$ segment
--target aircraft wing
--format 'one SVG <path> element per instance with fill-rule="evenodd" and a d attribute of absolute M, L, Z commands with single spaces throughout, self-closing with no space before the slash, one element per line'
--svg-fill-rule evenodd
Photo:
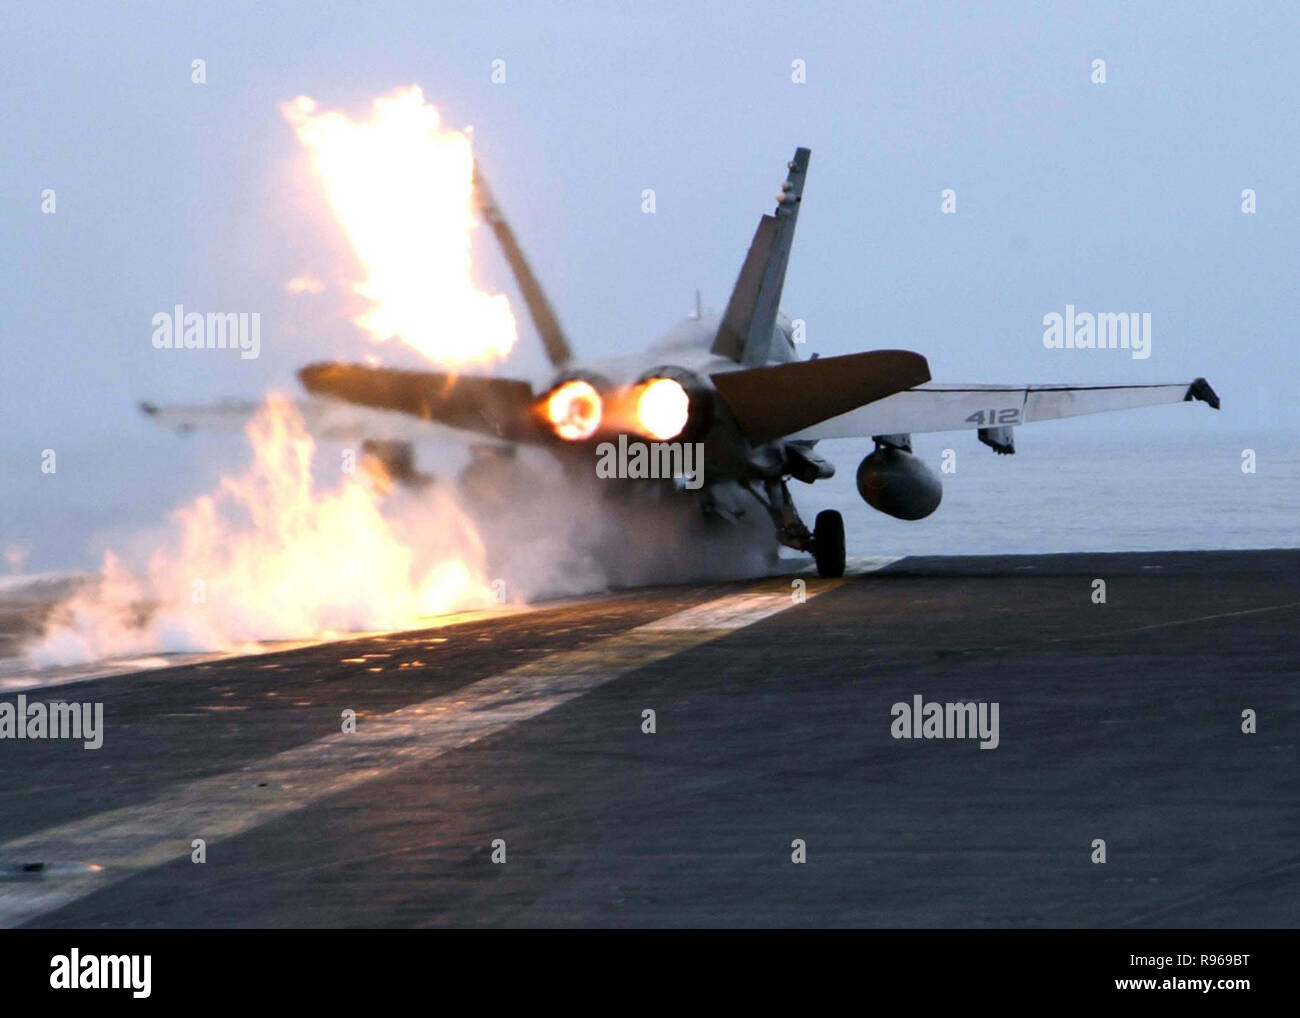
<path fill-rule="evenodd" d="M 367 407 L 351 405 L 332 399 L 310 397 L 291 401 L 308 431 L 316 440 L 349 441 L 374 440 L 417 443 L 455 436 L 456 432 L 449 429 L 444 430 L 408 416 Z M 219 433 L 237 433 L 242 431 L 266 405 L 264 401 L 224 400 L 208 404 L 161 406 L 147 402 L 141 403 L 140 409 L 159 424 L 182 434 L 194 432 Z"/>
<path fill-rule="evenodd" d="M 1218 410 L 1219 399 L 1203 377 L 1188 383 L 1143 385 L 1039 385 L 1017 386 L 941 384 L 922 384 L 808 427 L 790 436 L 794 439 L 820 439 L 998 428 L 1095 413 L 1195 400 L 1201 400 Z"/>

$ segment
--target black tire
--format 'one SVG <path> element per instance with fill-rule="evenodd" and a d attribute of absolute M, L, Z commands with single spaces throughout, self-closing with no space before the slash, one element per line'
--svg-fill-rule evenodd
<path fill-rule="evenodd" d="M 846 546 L 844 525 L 842 515 L 836 510 L 824 510 L 816 516 L 813 537 L 813 552 L 819 576 L 826 578 L 834 578 L 843 576 L 846 568 Z"/>

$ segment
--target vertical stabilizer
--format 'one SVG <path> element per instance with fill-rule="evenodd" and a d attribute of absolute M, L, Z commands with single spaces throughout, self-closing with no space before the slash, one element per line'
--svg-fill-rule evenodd
<path fill-rule="evenodd" d="M 771 359 L 773 336 L 810 154 L 808 148 L 798 148 L 788 166 L 788 171 L 774 214 L 762 216 L 711 350 L 747 366 L 763 365 Z"/>
<path fill-rule="evenodd" d="M 548 358 L 553 366 L 562 367 L 571 359 L 571 352 L 567 339 L 551 306 L 494 198 L 476 162 L 473 171 L 473 180 L 477 202 L 484 218 L 492 229 L 519 287 L 532 320 L 544 344 Z"/>

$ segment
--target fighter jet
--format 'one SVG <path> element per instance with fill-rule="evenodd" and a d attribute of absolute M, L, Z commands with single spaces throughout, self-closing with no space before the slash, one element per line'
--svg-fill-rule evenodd
<path fill-rule="evenodd" d="M 933 383 L 924 355 L 894 349 L 801 359 L 792 321 L 779 307 L 810 161 L 810 149 L 798 148 L 789 162 L 772 214 L 762 216 L 723 314 L 695 313 L 641 354 L 578 364 L 552 307 L 479 170 L 475 170 L 476 199 L 504 254 L 556 374 L 540 392 L 524 380 L 395 369 L 337 362 L 312 364 L 298 372 L 301 383 L 312 396 L 388 411 L 488 437 L 499 446 L 533 445 L 558 458 L 572 475 L 593 478 L 599 451 L 618 443 L 646 443 L 656 450 L 687 443 L 700 452 L 693 478 L 616 478 L 603 484 L 672 486 L 677 497 L 694 499 L 702 516 L 731 523 L 760 510 L 770 518 L 774 543 L 812 555 L 820 576 L 842 576 L 847 562 L 842 514 L 824 509 L 809 529 L 797 511 L 788 486 L 792 479 L 809 485 L 834 476 L 835 467 L 815 450 L 821 438 L 869 438 L 874 445 L 856 468 L 860 496 L 876 510 L 907 521 L 925 518 L 939 507 L 943 488 L 937 475 L 911 451 L 913 433 L 967 430 L 1000 455 L 1014 453 L 1014 427 L 1039 421 L 1195 399 L 1219 408 L 1219 399 L 1205 379 L 1156 385 L 981 385 Z M 409 456 L 397 456 L 398 472 L 409 469 Z M 330 414 L 327 402 L 316 408 L 318 418 Z M 169 418 L 184 427 L 185 415 Z"/>

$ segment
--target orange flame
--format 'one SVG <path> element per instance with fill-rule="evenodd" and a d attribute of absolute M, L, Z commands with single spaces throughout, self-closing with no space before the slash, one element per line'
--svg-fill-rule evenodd
<path fill-rule="evenodd" d="M 32 659 L 43 664 L 60 664 L 144 652 L 231 649 L 255 640 L 303 638 L 359 631 L 410 628 L 428 616 L 491 604 L 483 548 L 471 524 L 447 499 L 436 496 L 411 506 L 411 523 L 384 514 L 363 473 L 345 474 L 337 490 L 318 491 L 310 472 L 314 444 L 291 403 L 274 396 L 246 429 L 255 454 L 252 468 L 243 477 L 223 479 L 217 493 L 200 497 L 171 516 L 179 531 L 176 539 L 153 554 L 142 576 L 133 574 L 110 552 L 99 584 L 62 605 Z"/>
<path fill-rule="evenodd" d="M 317 103 L 304 95 L 282 105 L 281 111 L 309 152 L 331 207 L 363 266 L 367 277 L 355 289 L 373 304 L 356 322 L 380 343 L 398 338 L 443 366 L 485 364 L 504 359 L 517 340 L 516 324 L 505 295 L 481 292 L 472 278 L 471 232 L 475 222 L 473 191 L 473 158 L 467 133 L 441 128 L 438 111 L 427 103 L 418 85 L 375 100 L 371 120 L 356 123 L 341 112 L 317 112 Z"/>
<path fill-rule="evenodd" d="M 643 385 L 636 403 L 636 415 L 640 432 L 655 441 L 666 441 L 674 438 L 682 432 L 688 422 L 690 403 L 688 394 L 679 382 L 670 378 L 654 378 Z"/>
<path fill-rule="evenodd" d="M 587 381 L 580 379 L 572 379 L 556 387 L 546 400 L 546 415 L 555 432 L 560 438 L 571 441 L 580 441 L 590 438 L 599 428 L 602 417 L 602 399 L 598 391 Z"/>

